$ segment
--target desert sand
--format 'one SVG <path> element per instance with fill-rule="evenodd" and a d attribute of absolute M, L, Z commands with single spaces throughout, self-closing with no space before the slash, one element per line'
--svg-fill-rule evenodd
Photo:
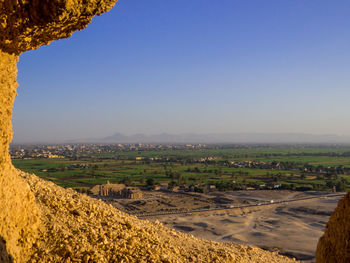
<path fill-rule="evenodd" d="M 320 198 L 281 204 L 224 210 L 187 214 L 163 215 L 150 216 L 146 218 L 153 221 L 158 220 L 168 227 L 182 231 L 204 239 L 222 242 L 229 242 L 254 245 L 272 251 L 278 251 L 283 254 L 307 262 L 315 262 L 315 253 L 318 240 L 322 235 L 331 214 L 341 197 L 334 197 L 330 198 Z M 221 207 L 229 204 L 242 205 L 274 200 L 275 201 L 299 197 L 324 195 L 325 193 L 310 192 L 276 191 L 239 191 L 235 192 L 202 194 L 186 194 L 182 196 L 180 193 L 158 193 L 148 194 L 148 200 L 118 200 L 119 208 L 135 212 L 145 212 L 150 208 L 153 213 L 165 211 L 173 211 L 177 209 L 216 207 Z"/>

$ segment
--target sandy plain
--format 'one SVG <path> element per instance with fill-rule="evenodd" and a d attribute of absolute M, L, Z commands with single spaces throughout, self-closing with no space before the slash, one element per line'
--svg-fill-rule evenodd
<path fill-rule="evenodd" d="M 282 254 L 295 258 L 304 262 L 315 262 L 315 252 L 318 239 L 322 234 L 330 216 L 341 197 L 319 198 L 286 203 L 221 210 L 194 213 L 180 212 L 194 209 L 223 208 L 268 202 L 272 200 L 276 201 L 290 199 L 323 195 L 327 193 L 311 192 L 279 191 L 239 191 L 222 193 L 216 192 L 205 194 L 187 193 L 153 192 L 145 192 L 143 200 L 128 200 L 122 199 L 104 200 L 123 210 L 134 214 L 151 213 L 155 216 L 140 217 L 153 221 L 158 220 L 166 226 L 185 232 L 204 239 L 222 242 L 231 242 L 254 245 L 270 251 L 278 251 Z M 171 211 L 179 214 L 159 215 L 161 213 Z"/>

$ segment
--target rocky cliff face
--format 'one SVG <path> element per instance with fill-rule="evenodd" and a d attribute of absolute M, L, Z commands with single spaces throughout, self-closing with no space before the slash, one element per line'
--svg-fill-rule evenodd
<path fill-rule="evenodd" d="M 117 0 L 0 0 L 0 49 L 9 53 L 20 54 L 25 51 L 38 48 L 39 46 L 47 44 L 54 40 L 68 37 L 77 30 L 81 30 L 87 26 L 95 15 L 99 15 L 113 7 Z"/>
<path fill-rule="evenodd" d="M 17 170 L 12 166 L 8 150 L 12 137 L 11 116 L 17 85 L 16 80 L 18 56 L 25 51 L 36 48 L 57 39 L 68 37 L 75 31 L 84 28 L 91 20 L 94 15 L 98 15 L 108 10 L 115 4 L 116 0 L 0 0 L 0 262 L 160 262 L 289 262 L 289 259 L 253 247 L 205 241 L 164 227 L 160 224 L 154 224 L 123 213 L 103 203 L 69 190 L 65 190 L 53 184 L 42 180 L 33 175 L 28 175 Z"/>
<path fill-rule="evenodd" d="M 14 260 L 18 262 L 26 262 L 32 253 L 32 245 L 38 237 L 42 213 L 28 184 L 19 176 L 19 172 L 12 166 L 9 154 L 9 144 L 12 138 L 12 130 L 11 121 L 13 104 L 16 94 L 17 61 L 20 54 L 25 51 L 37 48 L 54 40 L 70 36 L 74 31 L 84 28 L 91 20 L 94 15 L 98 15 L 108 10 L 115 4 L 116 0 L 30 0 L 0 0 L 0 262 L 10 262 Z"/>
<path fill-rule="evenodd" d="M 333 262 L 342 263 L 346 263 L 350 262 L 350 195 L 349 193 L 341 200 L 340 200 L 336 209 L 331 216 L 326 228 L 325 233 L 320 239 L 317 248 L 316 257 L 317 263 L 329 263 Z"/>
<path fill-rule="evenodd" d="M 34 196 L 31 192 L 28 185 L 18 176 L 18 172 L 12 167 L 10 157 L 8 153 L 9 148 L 9 144 L 12 138 L 11 116 L 13 103 L 15 98 L 17 85 L 16 80 L 17 67 L 16 66 L 18 58 L 16 55 L 5 53 L 0 50 L 0 262 L 9 262 L 10 255 L 15 258 L 20 262 L 24 262 L 28 257 L 32 243 L 36 237 L 36 232 L 40 215 L 38 207 L 35 203 Z"/>

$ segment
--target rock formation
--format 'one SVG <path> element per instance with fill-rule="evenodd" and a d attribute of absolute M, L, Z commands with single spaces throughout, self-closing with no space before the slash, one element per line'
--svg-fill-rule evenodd
<path fill-rule="evenodd" d="M 24 0 L 0 0 L 0 49 L 5 52 L 19 55 L 25 51 L 38 48 L 39 46 L 49 44 L 51 41 L 71 36 L 74 31 L 84 29 L 90 23 L 93 16 L 102 14 L 112 8 L 117 0 Z"/>
<path fill-rule="evenodd" d="M 10 143 L 12 136 L 11 117 L 13 103 L 16 95 L 16 90 L 17 86 L 16 82 L 17 64 L 18 57 L 16 55 L 3 52 L 0 49 L 0 142 L 0 240 L 3 240 L 0 246 L 0 262 L 8 262 L 8 257 L 4 256 L 7 252 L 21 263 L 26 260 L 33 241 L 36 237 L 36 229 L 39 221 L 39 210 L 35 203 L 34 197 L 26 183 L 18 177 L 18 172 L 12 167 L 10 157 L 8 152 Z"/>
<path fill-rule="evenodd" d="M 48 43 L 57 39 L 68 37 L 75 31 L 84 28 L 91 20 L 94 15 L 98 15 L 108 10 L 115 4 L 115 0 L 0 0 L 0 262 L 153 262 L 288 262 L 288 259 L 254 247 L 205 241 L 167 228 L 161 225 L 139 220 L 101 202 L 76 193 L 72 190 L 65 190 L 49 182 L 44 181 L 33 175 L 23 173 L 12 166 L 8 151 L 12 135 L 11 119 L 12 109 L 17 87 L 16 79 L 18 58 L 21 53 Z"/>
<path fill-rule="evenodd" d="M 341 200 L 340 200 L 337 207 L 331 216 L 326 228 L 324 235 L 320 239 L 318 243 L 316 255 L 316 259 L 318 263 L 331 263 L 335 262 L 340 263 L 346 263 L 350 262 L 350 193 L 349 193 Z"/>
<path fill-rule="evenodd" d="M 19 172 L 12 166 L 8 152 L 12 136 L 11 120 L 13 103 L 16 95 L 17 82 L 16 81 L 18 56 L 25 51 L 37 48 L 41 45 L 47 44 L 54 40 L 70 36 L 74 31 L 84 28 L 91 20 L 94 15 L 98 15 L 108 10 L 115 4 L 116 0 L 105 0 L 101 1 L 93 0 L 86 1 L 76 0 L 0 0 L 0 201 L 0 262 L 8 262 L 11 256 L 19 262 L 25 262 L 29 255 L 31 247 L 36 237 L 40 219 L 40 210 L 36 205 L 34 196 L 28 185 L 18 176 Z"/>

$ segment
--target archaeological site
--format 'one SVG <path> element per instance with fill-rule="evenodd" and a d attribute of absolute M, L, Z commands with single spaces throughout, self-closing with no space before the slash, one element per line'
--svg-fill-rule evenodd
<path fill-rule="evenodd" d="M 29 0 L 0 0 L 0 176 L 0 262 L 100 262 L 220 262 L 293 262 L 292 259 L 251 246 L 247 246 L 230 243 L 219 243 L 203 240 L 165 227 L 159 223 L 152 223 L 121 212 L 102 202 L 68 189 L 66 190 L 52 183 L 43 180 L 34 175 L 23 173 L 12 166 L 9 154 L 9 145 L 12 139 L 12 129 L 11 122 L 13 105 L 17 92 L 17 63 L 20 55 L 24 52 L 38 48 L 42 45 L 47 45 L 52 41 L 69 37 L 74 31 L 84 29 L 95 15 L 99 15 L 111 9 L 117 0 L 43 0 L 39 1 Z M 350 262 L 350 198 L 348 194 L 340 203 L 331 218 L 325 232 L 318 245 L 317 262 Z"/>

